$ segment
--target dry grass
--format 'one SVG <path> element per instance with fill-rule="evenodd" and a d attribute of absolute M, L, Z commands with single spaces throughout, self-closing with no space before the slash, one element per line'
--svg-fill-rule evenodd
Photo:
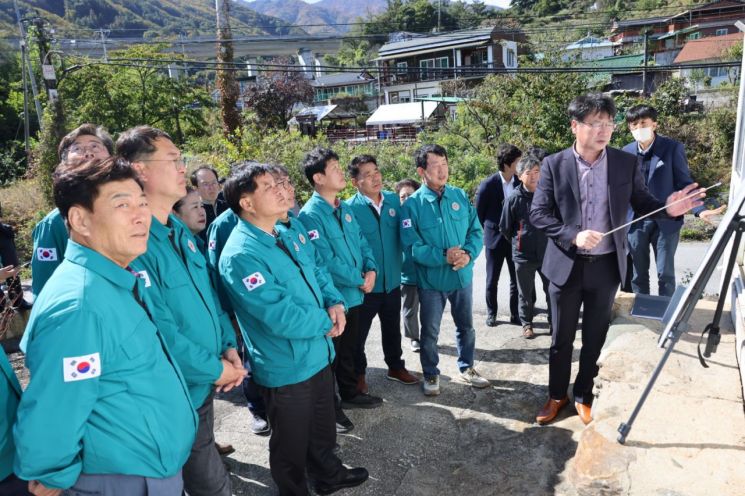
<path fill-rule="evenodd" d="M 32 231 L 35 224 L 45 216 L 51 208 L 44 200 L 39 184 L 35 179 L 29 180 L 20 180 L 0 190 L 0 203 L 2 207 L 2 221 L 13 226 L 16 232 L 16 244 L 20 261 L 30 260 L 32 248 Z"/>

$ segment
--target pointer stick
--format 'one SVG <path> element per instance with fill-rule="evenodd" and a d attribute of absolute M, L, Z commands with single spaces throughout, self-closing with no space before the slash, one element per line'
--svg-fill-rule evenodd
<path fill-rule="evenodd" d="M 722 184 L 720 181 L 708 187 L 703 189 L 699 189 L 695 192 L 691 194 L 664 206 L 660 208 L 642 216 L 631 221 L 601 235 L 604 237 L 625 228 L 638 221 L 664 210 L 670 206 L 701 194 L 701 193 L 713 188 L 721 186 Z"/>

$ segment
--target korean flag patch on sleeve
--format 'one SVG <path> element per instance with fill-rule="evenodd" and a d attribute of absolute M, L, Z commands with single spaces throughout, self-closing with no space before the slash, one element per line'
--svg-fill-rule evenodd
<path fill-rule="evenodd" d="M 102 366 L 99 352 L 88 355 L 75 357 L 69 357 L 63 358 L 63 376 L 64 382 L 71 382 L 95 378 L 101 376 L 101 366 Z"/>
<path fill-rule="evenodd" d="M 402 222 L 402 227 L 405 228 L 410 228 L 412 227 L 412 223 L 410 218 L 406 219 L 403 219 Z"/>
<path fill-rule="evenodd" d="M 53 262 L 58 260 L 57 252 L 56 248 L 48 248 L 38 247 L 36 251 L 36 256 L 38 261 L 47 262 Z"/>
<path fill-rule="evenodd" d="M 263 276 L 260 272 L 255 272 L 242 280 L 248 291 L 252 291 L 261 286 L 266 282 Z"/>
<path fill-rule="evenodd" d="M 310 240 L 315 240 L 319 239 L 319 234 L 318 230 L 315 229 L 313 230 L 308 231 L 308 235 Z"/>

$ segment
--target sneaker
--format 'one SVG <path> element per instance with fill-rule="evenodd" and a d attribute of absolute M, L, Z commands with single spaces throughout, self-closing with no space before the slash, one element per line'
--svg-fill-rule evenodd
<path fill-rule="evenodd" d="M 461 372 L 460 376 L 462 380 L 469 384 L 473 387 L 478 388 L 485 388 L 491 386 L 491 382 L 482 377 L 475 369 L 471 367 Z"/>
<path fill-rule="evenodd" d="M 342 399 L 341 404 L 342 408 L 351 409 L 359 408 L 364 409 L 369 409 L 378 407 L 382 405 L 382 398 L 366 394 L 359 394 L 349 399 Z"/>
<path fill-rule="evenodd" d="M 354 425 L 348 417 L 344 413 L 342 410 L 336 410 L 336 433 L 345 433 L 349 432 L 354 429 Z"/>
<path fill-rule="evenodd" d="M 419 383 L 419 379 L 415 376 L 402 367 L 403 368 L 397 369 L 389 369 L 387 375 L 387 379 L 399 382 L 407 385 L 411 385 Z"/>
<path fill-rule="evenodd" d="M 423 384 L 423 392 L 425 396 L 435 396 L 440 394 L 440 390 L 439 375 L 433 376 L 425 376 Z"/>
<path fill-rule="evenodd" d="M 252 416 L 252 420 L 250 428 L 254 434 L 264 436 L 269 434 L 271 430 L 270 426 L 266 418 L 266 414 L 259 414 L 252 412 L 250 412 Z"/>
<path fill-rule="evenodd" d="M 411 350 L 416 353 L 420 352 L 421 348 L 420 341 L 415 339 L 412 339 L 411 342 Z"/>

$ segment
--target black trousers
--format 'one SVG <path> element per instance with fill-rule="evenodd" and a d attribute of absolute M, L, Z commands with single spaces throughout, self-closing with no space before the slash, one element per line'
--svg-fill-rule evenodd
<path fill-rule="evenodd" d="M 401 309 L 401 291 L 399 286 L 389 293 L 369 293 L 365 295 L 363 304 L 359 308 L 359 329 L 358 344 L 355 362 L 355 368 L 357 375 L 365 374 L 367 363 L 365 351 L 365 345 L 374 317 L 378 315 L 380 322 L 383 353 L 385 362 L 389 369 L 395 370 L 404 368 L 402 357 L 400 313 Z"/>
<path fill-rule="evenodd" d="M 584 305 L 582 320 L 582 344 L 578 374 L 575 379 L 573 391 L 575 401 L 590 405 L 593 398 L 592 393 L 593 381 L 598 372 L 597 360 L 604 344 L 609 326 L 612 307 L 620 282 L 616 253 L 611 253 L 590 262 L 577 258 L 567 281 L 563 286 L 559 287 L 552 282 L 549 287 L 552 316 L 552 344 L 550 348 L 549 375 L 549 396 L 554 399 L 566 398 L 570 380 L 573 346 L 579 319 L 580 307 Z"/>
<path fill-rule="evenodd" d="M 0 482 L 0 494 L 4 496 L 31 496 L 31 494 L 28 490 L 28 482 L 17 478 L 14 473 L 9 475 L 9 476 Z"/>
<path fill-rule="evenodd" d="M 498 293 L 497 288 L 503 264 L 506 262 L 510 281 L 510 318 L 518 318 L 518 291 L 514 264 L 512 258 L 512 249 L 510 244 L 505 238 L 501 238 L 497 244 L 496 249 L 486 249 L 486 302 L 489 315 L 497 315 L 498 303 Z"/>
<path fill-rule="evenodd" d="M 2 267 L 10 265 L 16 266 L 20 265 L 14 241 L 15 234 L 12 228 L 6 224 L 0 224 L 0 261 Z M 6 280 L 5 282 L 8 288 L 8 297 L 12 306 L 18 305 L 23 297 L 23 292 L 21 284 L 21 280 L 19 276 L 15 276 Z M 0 292 L 0 308 L 4 307 L 6 302 L 4 297 Z"/>
<path fill-rule="evenodd" d="M 341 462 L 334 452 L 336 437 L 334 407 L 334 392 L 333 375 L 330 367 L 326 367 L 305 381 L 276 388 L 267 388 L 261 387 L 272 432 L 269 443 L 270 454 L 269 458 L 272 477 L 278 487 L 280 495 L 308 495 L 306 474 L 306 468 L 309 477 L 315 480 L 326 482 L 334 482 L 342 476 L 343 467 Z"/>
<path fill-rule="evenodd" d="M 346 317 L 346 325 L 344 331 L 340 337 L 333 338 L 333 342 L 336 355 L 333 364 L 333 369 L 341 398 L 347 400 L 357 396 L 357 374 L 355 368 L 355 359 L 359 343 L 359 318 L 361 306 L 357 306 L 348 310 Z"/>

